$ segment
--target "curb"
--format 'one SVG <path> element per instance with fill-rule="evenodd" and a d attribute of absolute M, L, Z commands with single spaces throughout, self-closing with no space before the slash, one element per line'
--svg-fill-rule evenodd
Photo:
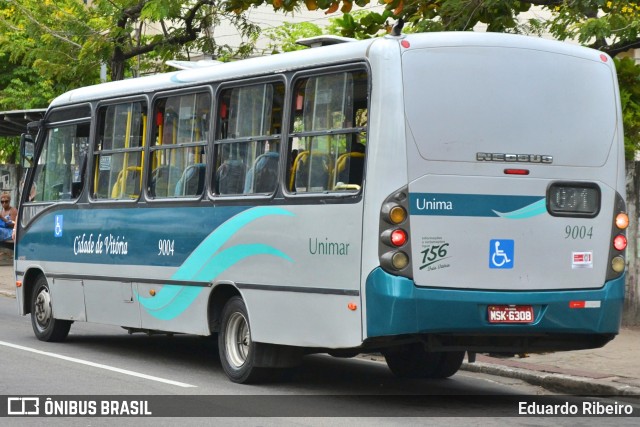
<path fill-rule="evenodd" d="M 11 291 L 0 290 L 0 296 L 3 296 L 16 299 L 15 292 Z"/>
<path fill-rule="evenodd" d="M 460 369 L 472 372 L 483 373 L 522 380 L 550 391 L 565 394 L 604 396 L 617 396 L 640 397 L 640 388 L 628 385 L 620 384 L 616 384 L 609 381 L 596 380 L 568 375 L 533 371 L 525 369 L 510 367 L 494 364 L 482 362 L 478 362 L 472 363 L 464 362 Z"/>
<path fill-rule="evenodd" d="M 511 367 L 493 363 L 479 362 L 463 362 L 460 369 L 469 372 L 482 373 L 497 376 L 518 379 L 552 392 L 570 395 L 607 396 L 620 396 L 640 398 L 640 388 L 624 384 L 616 384 L 611 381 L 599 380 L 563 374 L 543 372 L 520 368 Z M 367 359 L 385 363 L 383 357 L 377 357 L 369 354 L 359 356 Z"/>

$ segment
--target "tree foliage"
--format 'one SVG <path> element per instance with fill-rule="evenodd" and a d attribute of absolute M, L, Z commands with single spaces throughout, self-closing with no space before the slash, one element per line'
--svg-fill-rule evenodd
<path fill-rule="evenodd" d="M 623 124 L 625 132 L 625 150 L 627 159 L 633 159 L 636 151 L 640 145 L 640 67 L 638 67 L 633 59 L 628 58 L 615 59 L 618 76 L 623 116 Z"/>
<path fill-rule="evenodd" d="M 307 48 L 295 42 L 300 39 L 322 35 L 324 31 L 318 25 L 308 22 L 292 23 L 284 22 L 283 25 L 269 29 L 264 33 L 270 41 L 268 45 L 268 52 L 273 54 L 298 50 Z"/>
<path fill-rule="evenodd" d="M 528 1 L 494 0 L 357 0 L 353 2 L 349 0 L 265 0 L 277 10 L 291 11 L 299 7 L 306 7 L 311 10 L 319 9 L 329 13 L 341 9 L 344 13 L 343 17 L 335 21 L 334 30 L 344 36 L 358 38 L 372 37 L 389 31 L 392 23 L 401 18 L 406 22 L 405 32 L 453 31 L 470 31 L 476 29 L 483 31 L 539 35 L 545 35 L 563 41 L 576 41 L 585 46 L 600 50 L 614 56 L 640 47 L 640 2 L 595 0 L 550 0 Z M 626 153 L 629 160 L 640 147 L 640 69 L 632 59 L 616 61 L 621 92 L 625 132 Z M 230 0 L 227 4 L 231 10 L 242 11 L 260 0 Z M 375 5 L 379 3 L 384 5 L 383 11 L 351 12 L 353 4 L 362 7 Z"/>
<path fill-rule="evenodd" d="M 127 76 L 157 71 L 157 66 L 167 59 L 186 59 L 193 52 L 216 56 L 245 55 L 252 51 L 253 41 L 260 29 L 243 16 L 220 7 L 221 2 L 213 0 L 93 0 L 89 7 L 81 0 L 0 0 L 0 30 L 2 34 L 2 51 L 11 52 L 11 61 L 31 67 L 42 76 L 77 86 L 97 82 L 102 64 L 107 66 L 111 80 L 119 80 Z M 212 36 L 212 30 L 224 20 L 230 22 L 247 40 L 238 47 L 217 44 Z"/>
<path fill-rule="evenodd" d="M 94 65 L 98 63 L 94 55 L 81 57 L 82 40 L 88 37 L 89 28 L 85 23 L 87 19 L 86 8 L 79 1 L 21 0 L 0 2 L 0 55 L 3 60 L 3 72 L 0 87 L 3 108 L 21 109 L 46 106 L 53 96 L 78 85 L 94 83 L 100 69 Z M 20 94 L 27 95 L 20 99 Z"/>

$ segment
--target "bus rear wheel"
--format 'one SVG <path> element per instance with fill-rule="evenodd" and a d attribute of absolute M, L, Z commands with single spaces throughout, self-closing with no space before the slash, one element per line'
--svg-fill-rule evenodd
<path fill-rule="evenodd" d="M 251 331 L 245 304 L 241 297 L 234 296 L 225 305 L 222 312 L 221 327 L 218 336 L 218 347 L 222 368 L 230 380 L 237 383 L 250 383 L 264 380 L 269 373 L 269 369 L 255 366 L 257 346 L 251 339 Z"/>
<path fill-rule="evenodd" d="M 388 349 L 383 353 L 388 366 L 397 377 L 404 378 L 440 379 L 447 378 L 455 374 L 459 369 L 462 364 L 465 352 L 456 351 L 452 352 L 430 352 L 426 351 L 421 343 L 415 343 L 397 348 Z"/>
<path fill-rule="evenodd" d="M 31 300 L 31 321 L 34 332 L 37 338 L 42 341 L 53 342 L 63 341 L 68 335 L 72 321 L 66 320 L 55 319 L 48 282 L 44 276 L 40 276 L 36 281 L 34 290 Z"/>

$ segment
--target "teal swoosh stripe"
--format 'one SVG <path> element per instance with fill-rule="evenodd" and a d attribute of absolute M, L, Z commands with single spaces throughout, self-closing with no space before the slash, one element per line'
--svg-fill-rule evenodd
<path fill-rule="evenodd" d="M 249 244 L 245 245 L 237 245 L 226 249 L 213 258 L 212 262 L 204 266 L 193 278 L 195 281 L 209 281 L 217 276 L 224 271 L 238 262 L 248 257 L 259 255 L 270 255 L 277 256 L 286 260 L 292 262 L 291 258 L 282 252 L 270 246 L 263 244 Z"/>
<path fill-rule="evenodd" d="M 185 261 L 172 277 L 172 279 L 181 280 L 188 280 L 193 278 L 193 272 L 198 271 L 205 265 L 211 261 L 215 254 L 227 241 L 231 237 L 248 224 L 262 217 L 273 215 L 279 215 L 294 216 L 289 211 L 276 207 L 262 207 L 244 211 L 230 219 L 215 230 L 201 243 Z"/>
<path fill-rule="evenodd" d="M 503 218 L 514 219 L 524 219 L 529 218 L 546 213 L 547 212 L 546 203 L 546 199 L 542 199 L 542 200 L 517 210 L 509 212 L 502 213 L 494 210 L 493 212 L 497 215 Z"/>
<path fill-rule="evenodd" d="M 251 244 L 237 245 L 218 252 L 221 247 L 233 236 L 248 224 L 262 217 L 274 215 L 294 216 L 289 211 L 275 207 L 262 207 L 245 211 L 235 216 L 216 229 L 199 245 L 174 274 L 171 278 L 176 280 L 212 281 L 221 273 L 238 262 L 248 257 L 259 255 L 270 255 L 279 257 L 292 262 L 291 258 L 282 252 L 270 246 L 263 244 Z M 169 320 L 178 316 L 188 308 L 204 289 L 199 287 L 172 285 L 166 285 L 153 297 L 147 297 L 137 294 L 137 299 L 149 314 L 161 320 Z"/>
<path fill-rule="evenodd" d="M 413 216 L 447 216 L 470 217 L 492 217 L 497 218 L 503 215 L 512 214 L 516 217 L 525 218 L 534 215 L 538 215 L 544 213 L 544 197 L 538 196 L 533 196 L 498 194 L 475 194 L 453 193 L 409 193 L 409 213 Z"/>
<path fill-rule="evenodd" d="M 203 287 L 188 287 L 173 285 L 167 285 L 155 296 L 163 296 L 156 301 L 155 298 L 146 298 L 146 302 L 140 301 L 148 312 L 158 319 L 165 320 L 170 320 L 178 316 L 191 305 L 202 291 Z M 256 244 L 254 245 L 240 245 L 229 248 L 223 251 L 217 256 L 213 258 L 215 262 L 208 265 L 206 269 L 202 269 L 193 279 L 195 281 L 209 281 L 208 277 L 215 277 L 238 262 L 248 257 L 263 254 L 277 256 L 292 262 L 292 259 L 280 251 L 267 245 Z M 170 287 L 169 292 L 164 292 L 166 287 Z"/>

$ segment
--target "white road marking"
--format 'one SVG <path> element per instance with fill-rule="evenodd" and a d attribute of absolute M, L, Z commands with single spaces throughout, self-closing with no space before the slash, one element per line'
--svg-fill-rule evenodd
<path fill-rule="evenodd" d="M 0 345 L 16 349 L 46 356 L 60 359 L 71 362 L 111 371 L 123 374 L 159 382 L 186 388 L 193 387 L 197 387 L 197 386 L 189 384 L 157 377 L 106 365 L 75 358 L 30 348 L 2 341 L 0 341 Z"/>

